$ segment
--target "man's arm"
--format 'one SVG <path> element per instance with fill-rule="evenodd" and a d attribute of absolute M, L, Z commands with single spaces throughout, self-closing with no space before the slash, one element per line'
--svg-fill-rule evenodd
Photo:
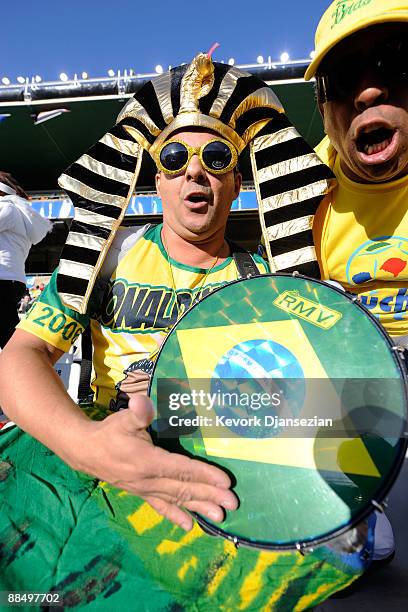
<path fill-rule="evenodd" d="M 0 404 L 7 415 L 23 429 L 52 450 L 74 469 L 82 471 L 142 497 L 160 513 L 176 524 L 188 530 L 192 527 L 192 518 L 179 507 L 199 512 L 213 520 L 223 520 L 223 508 L 235 510 L 238 501 L 229 489 L 231 484 L 227 475 L 219 469 L 199 461 L 166 451 L 154 446 L 146 429 L 153 417 L 153 409 L 149 399 L 142 396 L 134 397 L 129 404 L 129 409 L 112 415 L 99 422 L 91 421 L 70 398 L 53 366 L 63 352 L 43 340 L 23 330 L 18 329 L 0 355 Z"/>

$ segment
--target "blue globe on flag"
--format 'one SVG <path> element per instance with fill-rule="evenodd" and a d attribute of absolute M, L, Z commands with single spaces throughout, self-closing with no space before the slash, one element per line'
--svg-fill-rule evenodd
<path fill-rule="evenodd" d="M 273 417 L 284 416 L 298 416 L 304 403 L 305 391 L 304 372 L 295 355 L 284 346 L 271 340 L 255 339 L 237 344 L 220 358 L 214 370 L 211 383 L 211 392 L 218 395 L 214 407 L 216 415 L 222 415 L 235 421 L 229 427 L 234 433 L 246 437 L 269 437 L 277 434 L 283 429 L 262 425 L 247 426 L 246 421 L 251 417 L 258 417 L 263 424 L 266 415 Z M 272 399 L 267 404 L 267 395 Z"/>

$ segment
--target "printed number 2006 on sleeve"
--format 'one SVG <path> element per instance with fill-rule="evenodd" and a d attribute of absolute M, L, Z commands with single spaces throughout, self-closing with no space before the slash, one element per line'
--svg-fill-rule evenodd
<path fill-rule="evenodd" d="M 42 327 L 46 326 L 53 333 L 57 333 L 61 332 L 62 338 L 65 340 L 71 340 L 72 344 L 77 339 L 83 330 L 81 326 L 77 322 L 73 321 L 67 323 L 67 316 L 63 313 L 58 313 L 54 315 L 54 310 L 50 307 L 44 307 L 41 315 L 33 319 L 33 321 Z"/>

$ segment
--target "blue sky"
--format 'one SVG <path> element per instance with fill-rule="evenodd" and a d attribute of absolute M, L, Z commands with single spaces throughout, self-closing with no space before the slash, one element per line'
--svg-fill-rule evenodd
<path fill-rule="evenodd" d="M 320 16 L 328 5 L 328 0 L 252 0 L 245 2 L 241 0 L 184 1 L 176 0 L 81 0 L 40 0 L 16 0 L 4 2 L 2 10 L 2 34 L 0 40 L 0 78 L 7 75 L 14 83 L 18 75 L 29 77 L 39 74 L 44 80 L 56 80 L 61 72 L 65 72 L 71 77 L 85 70 L 91 78 L 105 76 L 109 68 L 116 70 L 132 69 L 137 73 L 152 72 L 158 63 L 165 68 L 189 61 L 198 51 L 207 51 L 215 41 L 221 45 L 212 57 L 219 62 L 234 57 L 239 64 L 255 62 L 258 55 L 271 56 L 276 62 L 283 51 L 288 51 L 292 60 L 307 58 L 313 46 L 314 31 Z"/>

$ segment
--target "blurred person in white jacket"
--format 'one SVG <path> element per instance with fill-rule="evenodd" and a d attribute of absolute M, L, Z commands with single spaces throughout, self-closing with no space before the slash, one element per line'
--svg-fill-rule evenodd
<path fill-rule="evenodd" d="M 18 314 L 18 305 L 26 289 L 25 262 L 32 245 L 39 243 L 52 228 L 52 223 L 33 210 L 28 201 L 28 196 L 9 173 L 0 172 L 0 345 L 2 349 L 13 333 L 15 328 L 19 321 Z"/>

